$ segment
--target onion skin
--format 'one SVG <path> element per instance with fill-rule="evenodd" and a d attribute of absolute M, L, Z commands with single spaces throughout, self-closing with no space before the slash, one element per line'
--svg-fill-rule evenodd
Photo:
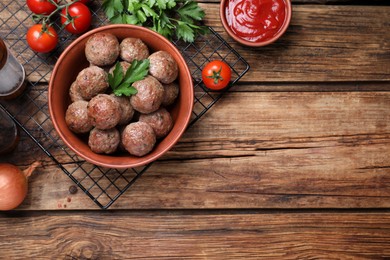
<path fill-rule="evenodd" d="M 0 210 L 9 210 L 13 209 L 17 207 L 22 203 L 25 198 L 27 194 L 28 188 L 28 177 L 30 177 L 35 168 L 41 165 L 40 162 L 35 162 L 30 166 L 26 170 L 22 171 L 17 167 L 11 164 L 7 163 L 0 163 Z"/>

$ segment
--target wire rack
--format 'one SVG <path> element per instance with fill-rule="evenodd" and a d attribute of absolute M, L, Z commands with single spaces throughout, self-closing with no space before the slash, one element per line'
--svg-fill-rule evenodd
<path fill-rule="evenodd" d="M 74 183 L 102 209 L 108 208 L 146 172 L 150 164 L 142 167 L 123 170 L 102 168 L 91 164 L 74 154 L 61 140 L 54 129 L 48 112 L 47 95 L 47 84 L 52 69 L 60 54 L 76 37 L 63 30 L 59 25 L 59 16 L 54 24 L 59 36 L 59 43 L 56 49 L 48 54 L 38 54 L 31 51 L 26 42 L 24 37 L 28 28 L 34 24 L 30 12 L 26 7 L 24 1 L 2 0 L 0 4 L 0 36 L 14 55 L 23 65 L 26 71 L 28 87 L 23 95 L 13 100 L 0 100 L 0 106 L 34 142 L 45 154 L 53 160 Z M 210 33 L 198 37 L 195 42 L 190 44 L 180 41 L 173 41 L 174 45 L 180 50 L 189 67 L 193 77 L 195 98 L 190 127 L 215 104 L 231 86 L 235 84 L 249 69 L 248 63 L 217 33 L 210 27 Z M 201 78 L 201 71 L 204 64 L 215 59 L 224 60 L 232 68 L 232 81 L 229 87 L 221 92 L 210 92 L 203 84 Z M 101 1 L 92 1 L 89 6 L 93 16 L 92 27 L 97 27 L 108 23 L 101 6 Z"/>

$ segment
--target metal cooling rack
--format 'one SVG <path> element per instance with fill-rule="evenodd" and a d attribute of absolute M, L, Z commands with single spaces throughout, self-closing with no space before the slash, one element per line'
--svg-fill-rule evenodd
<path fill-rule="evenodd" d="M 61 52 L 77 37 L 70 34 L 60 28 L 58 16 L 55 25 L 60 41 L 56 49 L 49 54 L 37 54 L 30 50 L 25 40 L 27 29 L 34 24 L 31 14 L 25 5 L 25 1 L 3 0 L 0 3 L 0 36 L 11 51 L 23 65 L 26 71 L 28 86 L 27 90 L 18 98 L 10 101 L 0 100 L 0 107 L 10 115 L 18 125 L 41 149 L 49 157 L 71 178 L 74 183 L 102 209 L 107 209 L 149 168 L 150 164 L 146 166 L 124 170 L 102 168 L 91 164 L 74 154 L 61 140 L 54 129 L 48 112 L 47 95 L 47 83 L 50 77 L 50 73 Z M 249 69 L 249 64 L 219 35 L 210 27 L 210 33 L 198 37 L 195 42 L 190 44 L 179 41 L 173 41 L 174 45 L 180 50 L 188 65 L 192 74 L 195 94 L 194 105 L 190 127 L 215 104 L 231 86 L 235 84 Z M 232 82 L 229 87 L 222 92 L 211 92 L 203 85 L 201 77 L 201 71 L 204 64 L 216 58 L 225 61 L 232 68 Z M 93 15 L 93 28 L 107 23 L 100 1 L 93 1 L 89 6 Z"/>

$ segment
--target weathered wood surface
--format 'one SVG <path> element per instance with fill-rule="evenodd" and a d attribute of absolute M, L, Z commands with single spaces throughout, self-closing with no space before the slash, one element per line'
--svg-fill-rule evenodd
<path fill-rule="evenodd" d="M 390 80 L 390 44 L 390 25 L 388 17 L 390 17 L 390 6 L 308 5 L 293 5 L 293 17 L 289 28 L 284 36 L 274 44 L 258 49 L 251 49 L 235 43 L 224 31 L 220 21 L 218 3 L 211 4 L 202 4 L 206 12 L 205 24 L 212 26 L 218 32 L 249 62 L 253 69 L 243 78 L 241 82 L 297 82 L 384 81 Z M 50 75 L 50 66 L 37 66 L 40 61 L 24 44 L 13 45 L 13 50 L 21 55 L 20 59 L 30 60 L 26 69 L 29 75 L 29 80 L 34 81 L 44 80 L 48 82 Z M 25 26 L 19 26 L 17 30 L 8 37 L 13 38 L 25 34 Z M 5 33 L 9 28 L 0 28 L 1 35 Z M 10 19 L 10 25 L 20 22 Z M 37 69 L 33 74 L 28 72 Z M 49 64 L 54 65 L 55 59 Z M 38 55 L 44 58 L 48 55 Z M 10 44 L 14 41 L 10 40 Z"/>
<path fill-rule="evenodd" d="M 249 49 L 232 41 L 224 31 L 220 24 L 217 6 L 212 6 L 207 8 L 206 22 L 212 24 L 215 28 L 254 68 L 244 77 L 243 81 L 280 82 L 292 82 L 297 81 L 301 82 L 320 81 L 326 82 L 343 81 L 367 81 L 371 80 L 382 81 L 390 79 L 390 58 L 388 54 L 390 50 L 390 28 L 389 19 L 384 17 L 390 17 L 390 7 L 342 6 L 328 6 L 298 5 L 293 7 L 293 14 L 290 26 L 285 35 L 272 45 L 257 49 Z"/>
<path fill-rule="evenodd" d="M 260 49 L 245 48 L 233 42 L 224 32 L 219 21 L 217 0 L 201 1 L 207 12 L 206 24 L 213 26 L 252 66 L 250 72 L 192 127 L 184 135 L 176 146 L 148 170 L 111 208 L 111 212 L 97 212 L 98 206 L 80 190 L 75 193 L 68 191 L 74 183 L 24 133 L 16 152 L 0 158 L 0 162 L 11 162 L 23 168 L 35 160 L 43 160 L 43 166 L 30 179 L 30 189 L 26 199 L 15 213 L 0 213 L 0 259 L 123 259 L 127 258 L 228 259 L 270 259 L 369 259 L 390 258 L 390 122 L 390 23 L 389 1 L 331 0 L 293 0 L 294 7 L 292 24 L 282 39 L 273 45 Z M 47 146 L 51 141 L 22 113 L 42 106 L 45 113 L 34 113 L 34 120 L 42 124 L 45 130 L 51 129 L 46 108 L 46 85 L 54 60 L 48 65 L 37 67 L 37 61 L 23 44 L 15 44 L 13 48 L 20 54 L 17 58 L 28 61 L 27 71 L 37 69 L 37 73 L 28 75 L 31 81 L 43 81 L 31 90 L 32 101 L 23 99 L 22 106 L 14 108 L 30 128 L 31 133 Z M 69 170 L 77 166 L 54 145 L 50 150 Z M 14 39 L 25 33 L 25 26 L 14 30 Z M 22 21 L 27 15 L 19 12 L 18 16 Z M 10 28 L 1 27 L 0 36 Z M 14 21 L 8 19 L 7 26 L 13 27 Z M 4 11 L 0 12 L 0 17 L 4 20 Z M 32 21 L 25 20 L 26 26 Z"/>
<path fill-rule="evenodd" d="M 187 131 L 173 150 L 152 166 L 142 178 L 111 207 L 113 208 L 130 209 L 182 208 L 381 208 L 390 206 L 390 156 L 390 92 L 263 92 L 233 92 L 225 95 L 200 121 Z M 9 160 L 18 165 L 25 165 L 38 158 L 45 159 L 45 169 L 39 171 L 31 180 L 31 189 L 22 209 L 75 209 L 96 208 L 95 204 L 80 191 L 74 195 L 69 194 L 68 188 L 74 183 L 44 155 L 31 157 L 31 145 L 23 145 L 18 146 L 20 156 L 9 156 Z M 67 164 L 72 162 L 68 156 L 63 156 L 61 152 L 53 150 L 53 154 L 61 161 Z M 71 197 L 71 203 L 66 202 Z"/>
<path fill-rule="evenodd" d="M 310 213 L 250 212 L 241 214 L 218 212 L 210 213 L 186 211 L 184 212 L 152 212 L 130 213 L 116 212 L 112 214 L 97 213 L 57 214 L 51 213 L 28 216 L 8 217 L 0 218 L 0 244 L 1 258 L 8 259 L 142 259 L 257 259 L 373 259 L 390 258 L 390 213 L 337 213 Z"/>

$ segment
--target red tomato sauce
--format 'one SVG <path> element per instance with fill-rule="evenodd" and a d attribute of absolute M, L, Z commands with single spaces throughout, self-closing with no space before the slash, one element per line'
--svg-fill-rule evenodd
<path fill-rule="evenodd" d="M 278 33 L 285 21 L 286 15 L 286 0 L 229 0 L 225 7 L 225 13 L 227 22 L 232 31 L 239 37 L 250 42 L 260 42 L 268 40 Z"/>

